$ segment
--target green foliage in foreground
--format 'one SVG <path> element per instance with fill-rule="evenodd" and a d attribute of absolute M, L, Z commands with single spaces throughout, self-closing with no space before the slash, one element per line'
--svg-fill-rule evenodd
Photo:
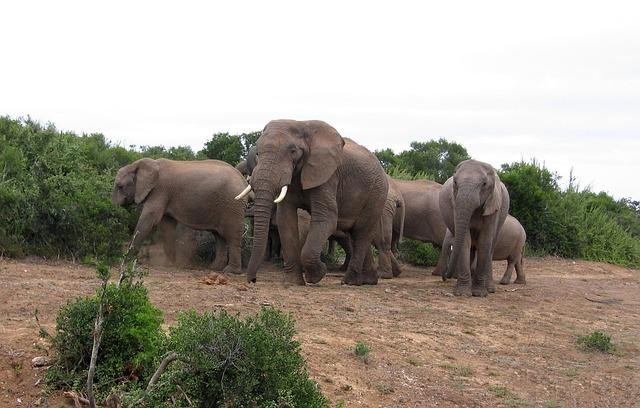
<path fill-rule="evenodd" d="M 577 343 L 586 350 L 595 350 L 607 353 L 611 353 L 615 350 L 615 346 L 611 341 L 611 337 L 603 332 L 599 331 L 595 331 L 590 334 L 585 336 L 581 336 L 577 338 Z"/>
<path fill-rule="evenodd" d="M 251 316 L 241 319 L 224 311 L 199 314 L 192 310 L 179 314 L 177 326 L 171 328 L 167 349 L 177 353 L 178 359 L 164 374 L 155 388 L 141 402 L 141 406 L 157 407 L 162 406 L 241 407 L 328 407 L 328 401 L 320 392 L 316 383 L 309 379 L 303 358 L 300 353 L 300 344 L 292 338 L 295 334 L 294 322 L 290 316 L 271 308 L 265 308 L 256 316 Z M 126 397 L 132 401 L 139 401 L 139 395 L 132 394 Z"/>
<path fill-rule="evenodd" d="M 107 395 L 113 386 L 123 383 L 133 386 L 140 381 L 147 380 L 151 376 L 155 360 L 160 352 L 165 337 L 161 327 L 163 321 L 162 312 L 150 302 L 146 288 L 140 282 L 131 284 L 125 281 L 119 286 L 112 284 L 106 286 L 106 298 L 102 340 L 99 350 L 94 383 L 99 397 Z M 100 301 L 100 292 L 94 296 L 72 300 L 60 309 L 56 321 L 56 332 L 50 339 L 55 362 L 47 371 L 45 378 L 47 386 L 53 389 L 59 389 L 83 391 L 87 377 L 93 343 L 94 327 Z"/>

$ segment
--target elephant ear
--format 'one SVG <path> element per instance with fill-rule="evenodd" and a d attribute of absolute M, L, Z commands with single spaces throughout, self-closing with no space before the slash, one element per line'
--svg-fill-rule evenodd
<path fill-rule="evenodd" d="M 502 183 L 497 175 L 494 175 L 494 184 L 493 189 L 486 201 L 483 208 L 483 216 L 487 216 L 495 213 L 499 210 L 502 205 L 503 201 Z"/>
<path fill-rule="evenodd" d="M 156 160 L 145 158 L 138 161 L 136 174 L 135 203 L 138 204 L 145 200 L 145 199 L 157 184 L 159 173 L 159 165 Z"/>
<path fill-rule="evenodd" d="M 331 126 L 323 122 L 312 122 L 307 125 L 304 134 L 304 136 L 307 141 L 309 149 L 308 155 L 301 171 L 301 182 L 303 190 L 314 188 L 327 182 L 337 169 L 341 160 L 344 141 L 340 134 Z"/>

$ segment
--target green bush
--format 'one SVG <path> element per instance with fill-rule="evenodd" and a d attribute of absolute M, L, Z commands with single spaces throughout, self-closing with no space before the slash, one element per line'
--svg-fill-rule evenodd
<path fill-rule="evenodd" d="M 615 349 L 615 347 L 611 341 L 611 337 L 603 332 L 599 331 L 595 331 L 590 334 L 585 336 L 581 336 L 577 338 L 577 343 L 586 350 L 596 350 L 607 353 L 612 353 Z"/>
<path fill-rule="evenodd" d="M 364 361 L 366 361 L 371 351 L 371 348 L 364 343 L 362 342 L 357 342 L 354 349 L 354 354 L 358 357 L 362 359 Z"/>
<path fill-rule="evenodd" d="M 114 284 L 107 285 L 102 341 L 99 349 L 94 383 L 100 396 L 105 397 L 110 389 L 119 383 L 135 383 L 149 378 L 155 361 L 163 345 L 164 335 L 161 326 L 163 320 L 161 311 L 151 304 L 147 291 L 141 282 L 133 284 L 123 282 L 119 287 Z M 60 309 L 56 322 L 56 330 L 51 339 L 51 348 L 54 353 L 54 363 L 48 370 L 45 377 L 46 383 L 50 388 L 82 390 L 86 382 L 93 343 L 94 326 L 100 303 L 100 293 L 94 296 L 72 300 Z"/>
<path fill-rule="evenodd" d="M 294 323 L 291 317 L 271 308 L 265 308 L 256 316 L 251 316 L 241 319 L 224 311 L 216 313 L 208 312 L 201 314 L 191 311 L 179 314 L 177 326 L 171 328 L 168 349 L 178 354 L 178 359 L 162 376 L 157 386 L 140 403 L 145 406 L 181 406 L 226 407 L 328 407 L 328 402 L 318 389 L 317 384 L 309 379 L 298 341 L 292 340 L 295 334 Z M 131 396 L 132 401 L 138 396 Z"/>
<path fill-rule="evenodd" d="M 401 243 L 399 243 L 398 247 L 400 258 L 403 262 L 418 266 L 436 266 L 440 254 L 440 250 L 430 243 L 425 243 L 420 241 L 404 238 Z"/>
<path fill-rule="evenodd" d="M 67 132 L 60 132 L 52 125 L 43 126 L 29 119 L 15 120 L 0 116 L 0 204 L 0 253 L 12 256 L 30 254 L 69 257 L 73 259 L 113 258 L 120 253 L 123 242 L 128 238 L 135 223 L 136 214 L 113 205 L 110 201 L 110 193 L 115 173 L 119 167 L 140 157 L 138 153 L 110 145 L 101 134 L 80 136 Z"/>
<path fill-rule="evenodd" d="M 633 267 L 640 267 L 640 241 L 636 234 L 640 229 L 640 217 L 629 200 L 616 201 L 605 193 L 596 194 L 587 190 L 579 191 L 572 185 L 563 192 L 558 185 L 559 176 L 540 166 L 535 160 L 530 163 L 520 162 L 502 166 L 501 178 L 509 190 L 511 201 L 510 212 L 521 222 L 527 233 L 527 245 L 533 252 L 572 258 L 579 258 L 612 263 Z"/>

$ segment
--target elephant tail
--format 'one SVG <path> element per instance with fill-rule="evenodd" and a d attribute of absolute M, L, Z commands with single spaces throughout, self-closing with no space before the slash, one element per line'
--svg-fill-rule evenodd
<path fill-rule="evenodd" d="M 405 214 L 406 208 L 405 204 L 403 200 L 399 200 L 397 204 L 398 206 L 397 210 L 401 211 L 400 212 L 400 220 L 399 233 L 398 242 L 401 243 L 403 238 L 405 219 Z"/>

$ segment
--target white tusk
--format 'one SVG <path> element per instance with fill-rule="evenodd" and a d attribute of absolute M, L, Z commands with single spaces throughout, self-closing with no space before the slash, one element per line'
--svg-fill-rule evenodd
<path fill-rule="evenodd" d="M 252 188 L 250 184 L 240 193 L 240 194 L 235 197 L 235 200 L 239 200 L 245 197 L 250 192 Z"/>
<path fill-rule="evenodd" d="M 274 203 L 280 203 L 285 197 L 287 192 L 288 186 L 286 185 L 284 186 L 283 186 L 279 196 L 274 200 Z"/>

